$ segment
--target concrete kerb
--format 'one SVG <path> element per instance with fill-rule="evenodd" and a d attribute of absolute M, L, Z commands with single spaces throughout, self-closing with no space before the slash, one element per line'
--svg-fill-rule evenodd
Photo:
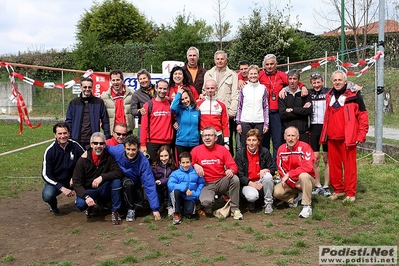
<path fill-rule="evenodd" d="M 384 144 L 383 142 L 382 148 L 382 152 L 390 156 L 395 158 L 399 158 L 399 147 L 395 145 L 389 144 Z M 359 145 L 358 145 L 357 149 L 363 152 L 367 152 L 374 151 L 375 149 L 376 143 L 373 141 L 367 140 L 367 141 Z"/>

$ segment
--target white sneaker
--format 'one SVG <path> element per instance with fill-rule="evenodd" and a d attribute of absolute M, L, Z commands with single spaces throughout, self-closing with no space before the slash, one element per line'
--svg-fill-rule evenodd
<path fill-rule="evenodd" d="M 135 220 L 135 211 L 131 209 L 130 208 L 127 212 L 126 219 L 126 221 L 131 222 Z"/>
<path fill-rule="evenodd" d="M 169 217 L 173 216 L 174 212 L 172 207 L 170 206 L 166 208 L 168 209 L 168 215 Z"/>
<path fill-rule="evenodd" d="M 290 203 L 288 204 L 290 208 L 295 208 L 299 205 L 298 204 L 302 199 L 302 192 L 300 192 L 294 199 L 293 203 Z"/>
<path fill-rule="evenodd" d="M 300 218 L 307 218 L 311 216 L 312 214 L 312 207 L 309 205 L 304 205 L 302 210 L 299 215 Z"/>
<path fill-rule="evenodd" d="M 271 203 L 267 203 L 265 207 L 265 214 L 271 214 L 273 212 L 273 208 Z"/>
<path fill-rule="evenodd" d="M 231 213 L 231 216 L 236 220 L 243 220 L 243 216 L 240 210 L 239 209 L 235 209 L 237 210 L 233 210 L 235 211 Z"/>

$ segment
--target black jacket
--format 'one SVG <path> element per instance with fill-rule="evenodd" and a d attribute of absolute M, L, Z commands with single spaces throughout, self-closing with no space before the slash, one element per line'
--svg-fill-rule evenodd
<path fill-rule="evenodd" d="M 286 128 L 291 126 L 295 126 L 299 131 L 299 133 L 306 133 L 309 129 L 309 118 L 313 110 L 313 107 L 306 108 L 302 107 L 308 102 L 312 103 L 311 97 L 309 94 L 305 97 L 301 97 L 301 92 L 299 91 L 294 94 L 288 93 L 285 99 L 279 98 L 278 104 L 279 106 L 279 112 L 281 120 L 283 127 L 283 133 Z M 287 112 L 286 109 L 291 108 L 294 110 L 291 112 Z"/>
<path fill-rule="evenodd" d="M 247 149 L 246 147 L 239 150 L 236 155 L 235 160 L 238 167 L 238 176 L 242 187 L 243 186 L 247 186 L 250 181 L 248 177 L 248 166 Z M 276 164 L 273 160 L 271 155 L 268 149 L 263 147 L 259 147 L 259 152 L 258 152 L 260 164 L 260 169 L 269 169 L 272 176 L 274 175 L 277 170 Z"/>
<path fill-rule="evenodd" d="M 85 198 L 85 196 L 89 194 L 86 189 L 91 189 L 93 180 L 102 175 L 103 180 L 100 186 L 105 182 L 110 180 L 117 179 L 122 179 L 124 175 L 122 171 L 113 157 L 104 148 L 104 153 L 99 166 L 95 165 L 92 158 L 92 148 L 87 149 L 87 158 L 79 158 L 74 170 L 73 177 L 73 186 L 76 192 L 76 195 L 81 198 Z"/>

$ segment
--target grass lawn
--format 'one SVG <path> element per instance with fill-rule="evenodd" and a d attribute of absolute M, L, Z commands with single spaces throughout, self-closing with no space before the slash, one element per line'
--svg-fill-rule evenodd
<path fill-rule="evenodd" d="M 296 225 L 297 211 L 287 210 L 273 215 L 281 215 L 280 219 L 284 221 L 282 225 L 276 224 L 272 217 L 263 222 L 263 228 L 275 228 L 273 234 L 266 235 L 254 225 L 244 226 L 237 222 L 230 223 L 228 219 L 217 222 L 208 221 L 203 229 L 204 233 L 215 230 L 221 235 L 237 231 L 238 237 L 242 240 L 242 244 L 236 246 L 237 252 L 243 252 L 262 256 L 266 259 L 270 258 L 270 265 L 309 265 L 307 248 L 317 246 L 326 243 L 337 245 L 362 246 L 367 245 L 397 245 L 399 241 L 397 230 L 399 226 L 399 166 L 396 161 L 386 158 L 387 163 L 382 165 L 372 165 L 372 156 L 365 154 L 358 154 L 358 161 L 358 200 L 355 204 L 351 203 L 332 202 L 327 198 L 317 196 L 314 202 L 315 209 L 312 217 L 302 222 L 311 225 L 311 233 L 300 227 L 293 231 L 292 247 L 279 253 L 275 250 L 270 249 L 262 252 L 259 247 L 263 243 L 287 241 L 286 235 L 281 227 L 289 228 Z M 168 225 L 166 229 L 159 228 L 160 224 L 153 221 L 152 216 L 143 217 L 142 223 L 149 223 L 147 227 L 140 228 L 150 235 L 157 235 L 157 239 L 164 245 L 164 249 L 154 251 L 146 244 L 145 240 L 125 236 L 124 245 L 135 245 L 133 255 L 136 248 L 147 252 L 147 256 L 126 257 L 122 260 L 104 260 L 100 265 L 126 265 L 126 263 L 148 263 L 152 265 L 185 265 L 185 262 L 177 261 L 171 253 L 169 258 L 161 263 L 157 257 L 166 257 L 169 246 L 184 239 L 187 246 L 187 252 L 196 253 L 192 257 L 197 262 L 189 265 L 211 264 L 229 259 L 223 252 L 215 257 L 209 257 L 198 249 L 198 243 L 190 244 L 200 240 L 188 232 L 183 234 L 172 225 Z M 18 198 L 21 191 L 40 191 L 43 185 L 40 175 L 43 153 L 48 143 L 0 157 L 2 168 L 0 172 L 0 205 L 5 198 Z M 38 129 L 25 129 L 22 135 L 17 135 L 18 125 L 0 124 L 1 129 L 0 136 L 0 153 L 53 138 L 52 126 L 42 126 Z M 11 265 L 15 258 L 13 253 L 0 257 L 0 264 Z M 62 262 L 46 261 L 42 265 L 81 265 L 73 263 L 74 259 L 70 259 Z M 71 231 L 71 235 L 79 235 L 80 226 Z M 105 228 L 103 234 L 112 235 L 113 230 Z M 93 250 L 102 249 L 102 244 L 98 243 L 93 246 Z M 265 218 L 264 214 L 260 213 L 261 217 Z M 308 237 L 309 234 L 317 237 Z M 108 252 L 104 248 L 103 253 Z"/>

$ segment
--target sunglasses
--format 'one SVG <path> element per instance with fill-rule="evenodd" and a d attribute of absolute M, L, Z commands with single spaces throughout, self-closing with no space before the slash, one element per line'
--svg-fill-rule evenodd
<path fill-rule="evenodd" d="M 86 88 L 92 89 L 92 86 L 84 86 L 81 88 L 88 89 Z"/>
<path fill-rule="evenodd" d="M 317 72 L 310 75 L 311 80 L 312 79 L 322 78 L 320 77 L 322 77 L 320 73 Z"/>
<path fill-rule="evenodd" d="M 118 136 L 127 136 L 127 133 L 125 133 L 113 132 Z"/>
<path fill-rule="evenodd" d="M 104 142 L 90 142 L 94 145 L 100 145 L 102 146 L 106 143 Z"/>

